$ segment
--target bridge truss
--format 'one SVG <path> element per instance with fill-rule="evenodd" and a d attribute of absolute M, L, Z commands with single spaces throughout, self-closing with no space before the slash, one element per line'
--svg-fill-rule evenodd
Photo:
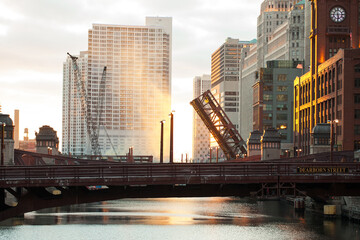
<path fill-rule="evenodd" d="M 190 102 L 190 103 L 198 114 L 220 147 L 223 151 L 228 160 L 236 159 L 237 157 L 243 156 L 247 153 L 246 146 L 244 141 L 220 105 L 210 91 L 209 89 L 197 98 Z"/>

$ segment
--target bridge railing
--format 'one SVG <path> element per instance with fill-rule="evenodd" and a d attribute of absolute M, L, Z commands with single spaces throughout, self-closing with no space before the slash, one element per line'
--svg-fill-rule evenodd
<path fill-rule="evenodd" d="M 121 165 L 117 164 L 109 165 L 71 165 L 59 166 L 55 165 L 51 166 L 8 166 L 0 167 L 0 187 L 21 186 L 53 186 L 57 184 L 62 185 L 78 185 L 85 184 L 104 185 L 119 184 L 121 185 L 134 183 L 149 184 L 165 184 L 177 182 L 185 183 L 200 182 L 204 180 L 223 181 L 229 181 L 236 178 L 240 184 L 242 180 L 259 178 L 266 179 L 274 179 L 274 177 L 287 177 L 307 179 L 333 178 L 337 176 L 345 176 L 360 179 L 360 163 L 322 163 L 254 163 L 220 164 L 130 164 Z"/>

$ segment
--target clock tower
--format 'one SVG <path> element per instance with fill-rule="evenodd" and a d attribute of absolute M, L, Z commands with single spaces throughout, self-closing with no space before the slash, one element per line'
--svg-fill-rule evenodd
<path fill-rule="evenodd" d="M 314 74 L 317 72 L 317 66 L 333 56 L 337 53 L 339 48 L 359 48 L 359 0 L 310 0 L 312 5 L 311 22 L 311 31 L 310 35 L 311 43 L 311 73 Z"/>

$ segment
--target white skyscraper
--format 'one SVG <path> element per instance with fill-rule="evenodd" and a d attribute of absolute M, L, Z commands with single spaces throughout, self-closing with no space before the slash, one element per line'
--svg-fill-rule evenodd
<path fill-rule="evenodd" d="M 192 158 L 194 162 L 199 162 L 208 161 L 209 159 L 210 135 L 209 131 L 197 113 L 193 109 L 193 130 L 192 137 L 193 135 L 192 148 Z M 211 75 L 205 75 L 200 76 L 196 76 L 193 81 L 193 98 L 196 98 L 206 91 L 211 89 Z"/>
<path fill-rule="evenodd" d="M 62 152 L 65 154 L 78 155 L 82 155 L 91 152 L 89 148 L 89 142 L 87 136 L 84 116 L 81 109 L 80 98 L 78 94 L 77 86 L 71 59 L 69 56 L 63 64 L 63 97 L 62 120 Z M 78 65 L 81 72 L 82 77 L 81 81 L 87 81 L 88 58 L 88 54 L 86 51 L 82 51 L 78 56 Z"/>
<path fill-rule="evenodd" d="M 87 92 L 91 114 L 96 119 L 99 97 L 103 97 L 103 108 L 100 123 L 99 141 L 102 154 L 116 155 L 125 155 L 130 147 L 134 147 L 134 155 L 152 155 L 157 159 L 159 155 L 160 143 L 160 121 L 167 118 L 170 111 L 171 81 L 171 48 L 172 18 L 166 17 L 146 17 L 146 26 L 131 26 L 100 24 L 93 24 L 92 29 L 89 30 L 88 43 Z M 104 66 L 107 67 L 105 90 L 105 96 L 100 96 L 100 82 Z M 80 135 L 87 135 L 86 128 L 81 128 Z M 90 154 L 89 147 L 83 149 L 83 154 Z M 69 152 L 63 147 L 63 153 Z M 63 139 L 64 143 L 68 139 Z"/>

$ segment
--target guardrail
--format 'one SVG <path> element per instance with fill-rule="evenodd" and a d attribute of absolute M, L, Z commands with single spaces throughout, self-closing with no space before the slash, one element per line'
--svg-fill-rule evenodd
<path fill-rule="evenodd" d="M 323 181 L 360 182 L 360 163 L 325 163 L 251 163 L 221 164 L 127 164 L 120 165 L 118 164 L 96 165 L 72 165 L 18 166 L 8 166 L 0 167 L 0 187 L 33 186 L 68 186 L 91 185 L 102 185 L 161 184 L 173 184 L 240 183 L 244 183 L 270 181 L 280 178 L 286 181 L 292 181 L 315 182 Z"/>

